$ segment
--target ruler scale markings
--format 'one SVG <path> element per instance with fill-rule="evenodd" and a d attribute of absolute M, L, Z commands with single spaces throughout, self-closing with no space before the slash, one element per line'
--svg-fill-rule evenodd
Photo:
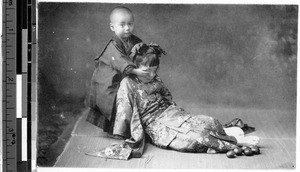
<path fill-rule="evenodd" d="M 12 120 L 2 120 L 8 122 L 12 122 Z"/>
<path fill-rule="evenodd" d="M 17 29 L 16 31 L 17 35 L 16 50 L 16 69 L 17 75 L 21 74 L 22 72 L 22 40 L 22 19 L 23 21 L 22 12 L 22 7 L 23 0 L 22 1 L 18 1 L 20 2 L 16 4 L 17 11 L 16 9 L 17 15 L 17 21 L 16 19 L 17 26 L 16 24 Z"/>
<path fill-rule="evenodd" d="M 21 161 L 18 161 L 18 169 L 26 169 L 27 159 L 27 117 L 26 119 L 27 113 L 27 105 L 26 101 L 27 95 L 26 97 L 27 91 L 27 41 L 28 34 L 27 25 L 27 2 L 26 0 L 21 2 L 21 21 L 20 23 L 22 31 L 22 51 L 21 58 L 22 56 L 21 62 L 22 66 L 21 70 L 22 80 L 22 108 L 22 113 L 21 124 L 20 128 L 22 128 L 21 135 L 21 156 Z"/>
<path fill-rule="evenodd" d="M 17 171 L 16 156 L 16 133 L 15 135 L 16 127 L 16 120 L 15 116 L 16 112 L 15 108 L 11 109 L 6 109 L 14 106 L 16 102 L 15 91 L 14 91 L 16 87 L 13 83 L 15 82 L 15 59 L 14 59 L 16 51 L 15 47 L 10 47 L 11 45 L 15 45 L 16 41 L 16 10 L 15 12 L 16 5 L 16 1 L 10 0 L 3 2 L 3 22 L 4 26 L 3 27 L 3 48 L 5 53 L 3 55 L 6 62 L 3 65 L 3 78 L 5 78 L 5 82 L 3 82 L 3 97 L 6 101 L 3 104 L 3 122 L 2 120 L 3 126 L 3 158 L 4 162 L 2 167 L 3 171 Z"/>
<path fill-rule="evenodd" d="M 24 65 L 23 62 L 23 55 L 24 47 L 23 49 L 24 43 L 24 37 L 23 24 L 24 20 L 23 15 L 24 7 L 24 1 L 18 1 L 21 2 L 17 4 L 17 57 L 17 61 L 16 65 L 17 69 L 17 116 L 17 129 L 18 133 L 17 146 L 17 170 L 20 171 L 23 169 L 21 166 L 20 162 L 22 162 L 23 156 L 22 144 L 23 142 L 23 134 L 22 130 L 23 128 L 22 123 L 23 119 L 22 117 L 24 112 L 23 111 L 23 97 L 24 93 L 23 84 L 24 77 L 22 74 Z"/>
<path fill-rule="evenodd" d="M 36 91 L 31 91 L 31 89 L 36 89 L 36 78 L 34 77 L 36 73 L 36 41 L 32 42 L 31 40 L 36 40 L 35 6 L 37 1 L 33 0 L 25 0 L 21 1 L 11 0 L 6 0 L 3 4 L 3 33 L 3 49 L 4 54 L 3 63 L 3 96 L 5 100 L 3 102 L 3 126 L 3 138 L 3 163 L 3 171 L 23 171 L 26 169 L 31 172 L 33 166 L 35 167 L 36 161 L 31 159 L 32 154 L 36 159 L 36 155 L 31 153 L 31 149 L 36 150 L 36 131 L 31 130 L 32 123 L 31 120 L 36 120 L 36 117 L 32 117 L 31 114 L 36 112 Z M 35 142 L 31 142 L 31 138 L 35 138 Z M 33 123 L 36 128 L 36 121 Z M 27 160 L 33 160 L 30 162 Z"/>

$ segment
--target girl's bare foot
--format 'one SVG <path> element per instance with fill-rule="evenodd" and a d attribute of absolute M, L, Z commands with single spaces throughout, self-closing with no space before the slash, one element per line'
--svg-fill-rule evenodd
<path fill-rule="evenodd" d="M 207 153 L 211 154 L 215 154 L 216 152 L 217 151 L 211 148 L 208 148 Z"/>
<path fill-rule="evenodd" d="M 243 130 L 241 128 L 237 127 L 231 127 L 227 128 L 224 128 L 224 132 L 225 131 L 227 135 L 232 136 L 234 136 L 237 140 L 237 145 L 239 146 L 243 146 L 258 145 L 259 141 L 260 141 L 259 137 L 255 136 L 245 136 Z"/>
<path fill-rule="evenodd" d="M 256 146 L 258 145 L 260 140 L 259 137 L 255 136 L 244 136 L 246 137 L 241 137 L 237 139 L 237 143 L 238 141 L 237 145 L 240 146 L 249 146 L 251 145 Z"/>

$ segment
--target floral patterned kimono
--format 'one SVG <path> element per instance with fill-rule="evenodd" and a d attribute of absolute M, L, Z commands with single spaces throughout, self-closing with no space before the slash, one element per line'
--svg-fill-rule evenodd
<path fill-rule="evenodd" d="M 88 153 L 88 154 L 101 157 L 126 160 L 131 157 L 141 157 L 143 152 L 146 135 L 152 144 L 162 148 L 175 150 L 185 152 L 206 153 L 209 147 L 219 152 L 225 152 L 236 146 L 236 138 L 226 135 L 222 125 L 219 121 L 211 117 L 203 115 L 192 115 L 172 102 L 172 96 L 159 77 L 157 75 L 150 83 L 144 83 L 134 76 L 130 76 L 123 79 L 120 85 L 117 95 L 117 110 L 113 134 L 127 138 L 123 143 L 112 145 L 99 152 Z"/>

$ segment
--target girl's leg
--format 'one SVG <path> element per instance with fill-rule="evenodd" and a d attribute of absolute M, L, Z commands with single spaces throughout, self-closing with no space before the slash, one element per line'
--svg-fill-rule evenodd
<path fill-rule="evenodd" d="M 225 152 L 234 148 L 238 146 L 236 145 L 231 143 L 223 140 L 221 140 L 212 136 L 207 132 L 198 133 L 198 132 L 189 131 L 189 132 L 185 134 L 183 133 L 178 133 L 175 139 L 170 143 L 168 147 L 175 150 L 183 152 L 189 152 L 206 153 L 210 153 Z"/>
<path fill-rule="evenodd" d="M 176 150 L 182 152 L 191 152 L 204 153 L 206 152 L 208 148 L 206 146 L 202 145 L 199 144 L 196 139 L 197 138 L 200 136 L 197 136 L 196 135 L 195 133 L 194 136 L 190 134 L 178 133 L 175 139 L 170 143 L 168 147 L 174 150 Z M 192 137 L 194 137 L 196 136 L 196 138 L 194 138 Z"/>
<path fill-rule="evenodd" d="M 239 146 L 243 146 L 258 145 L 260 140 L 259 137 L 255 136 L 245 136 L 243 131 L 242 129 L 238 127 L 234 127 L 224 128 L 223 126 L 218 120 L 214 119 L 212 120 L 210 125 L 221 133 L 226 134 L 230 136 L 232 136 L 236 138 L 237 140 L 237 145 Z"/>
<path fill-rule="evenodd" d="M 186 127 L 191 129 L 191 130 L 188 134 L 192 136 L 190 137 L 194 139 L 197 141 L 198 145 L 200 145 L 204 146 L 208 148 L 208 152 L 215 152 L 210 150 L 214 150 L 217 152 L 225 152 L 238 146 L 233 142 L 237 141 L 233 138 L 230 138 L 226 133 L 221 123 L 217 120 L 211 117 L 203 115 L 198 115 L 192 117 L 186 121 L 187 122 L 182 125 L 182 127 Z M 216 135 L 211 135 L 214 134 Z"/>

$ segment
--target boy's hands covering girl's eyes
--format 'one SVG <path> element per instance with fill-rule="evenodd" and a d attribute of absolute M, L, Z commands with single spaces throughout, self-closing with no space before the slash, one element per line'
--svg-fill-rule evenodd
<path fill-rule="evenodd" d="M 149 75 L 149 71 L 139 68 L 135 68 L 137 69 L 132 69 L 131 73 L 141 77 L 147 77 Z"/>

